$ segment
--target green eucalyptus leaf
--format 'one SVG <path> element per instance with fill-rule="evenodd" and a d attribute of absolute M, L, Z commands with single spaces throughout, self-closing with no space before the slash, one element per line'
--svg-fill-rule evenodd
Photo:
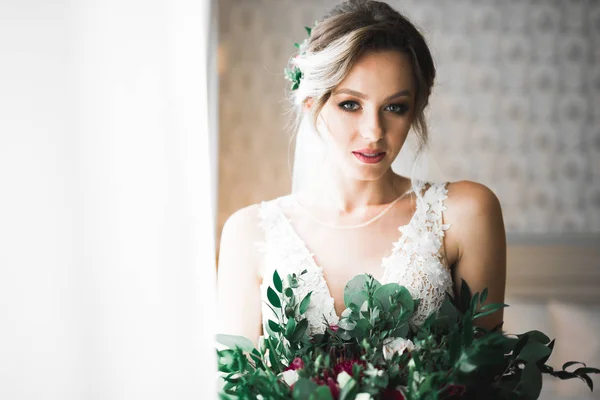
<path fill-rule="evenodd" d="M 388 283 L 383 285 L 376 289 L 373 295 L 380 303 L 384 311 L 387 312 L 390 310 L 391 304 L 391 297 L 395 294 L 401 290 L 401 286 L 396 283 Z M 412 297 L 410 298 L 411 302 L 412 302 Z"/>
<path fill-rule="evenodd" d="M 600 373 L 600 369 L 596 368 L 588 367 L 581 367 L 572 372 L 577 375 L 584 374 L 594 373 L 596 374 Z"/>
<path fill-rule="evenodd" d="M 494 314 L 499 311 L 497 310 L 490 310 L 486 311 L 477 313 L 474 314 L 472 319 L 474 320 L 480 318 L 490 315 Z"/>
<path fill-rule="evenodd" d="M 295 311 L 294 307 L 288 306 L 286 306 L 285 309 L 285 316 L 288 318 L 293 318 L 295 315 Z"/>
<path fill-rule="evenodd" d="M 277 333 L 281 332 L 281 327 L 275 322 L 271 320 L 268 320 L 268 325 L 271 331 Z"/>
<path fill-rule="evenodd" d="M 308 319 L 304 319 L 299 322 L 298 322 L 290 340 L 293 341 L 298 341 L 302 338 L 306 331 L 308 326 Z"/>
<path fill-rule="evenodd" d="M 585 375 L 580 375 L 579 378 L 583 379 L 586 383 L 591 391 L 593 392 L 594 385 L 592 380 L 589 376 Z"/>
<path fill-rule="evenodd" d="M 460 307 L 461 311 L 465 312 L 469 309 L 471 301 L 471 297 L 472 297 L 470 289 L 467 283 L 464 279 L 462 279 L 460 295 L 461 300 Z"/>
<path fill-rule="evenodd" d="M 378 321 L 380 317 L 380 308 L 378 307 L 374 307 L 369 318 L 369 323 L 374 326 Z"/>
<path fill-rule="evenodd" d="M 369 279 L 369 276 L 365 274 L 361 274 L 356 276 L 349 281 L 346 285 L 344 289 L 344 304 L 348 307 L 350 303 L 358 304 L 362 304 L 367 298 L 367 289 L 368 291 L 367 283 L 367 279 Z M 374 286 L 380 285 L 377 281 Z M 355 296 L 356 300 L 352 300 Z"/>
<path fill-rule="evenodd" d="M 470 308 L 473 314 L 475 314 L 478 308 L 479 303 L 480 293 L 475 293 L 472 298 L 470 304 Z"/>
<path fill-rule="evenodd" d="M 235 355 L 235 350 L 222 350 L 217 352 L 217 359 L 218 367 L 219 371 L 224 372 L 236 372 L 239 368 L 239 364 Z"/>
<path fill-rule="evenodd" d="M 334 400 L 332 396 L 331 391 L 328 386 L 319 386 L 318 388 L 313 391 L 309 398 L 309 400 Z"/>
<path fill-rule="evenodd" d="M 280 354 L 277 350 L 277 340 L 273 337 L 269 337 L 265 342 L 269 351 L 268 353 L 269 359 L 271 366 L 271 368 L 275 374 L 279 373 L 282 370 L 280 358 Z"/>
<path fill-rule="evenodd" d="M 255 349 L 254 345 L 252 341 L 242 336 L 236 335 L 220 334 L 216 334 L 216 341 L 221 344 L 231 349 L 239 348 L 241 350 L 247 352 L 251 352 Z"/>
<path fill-rule="evenodd" d="M 522 372 L 519 387 L 519 392 L 524 394 L 530 398 L 535 399 L 539 398 L 540 393 L 542 388 L 542 375 L 540 371 L 535 364 L 531 363 L 526 365 Z"/>
<path fill-rule="evenodd" d="M 570 361 L 563 364 L 562 369 L 565 370 L 571 366 L 579 364 L 584 365 L 582 366 L 586 367 L 586 364 L 582 362 L 576 361 Z"/>
<path fill-rule="evenodd" d="M 402 338 L 406 338 L 410 329 L 409 325 L 410 324 L 406 323 L 394 330 L 395 331 L 390 332 L 389 337 Z"/>
<path fill-rule="evenodd" d="M 312 292 L 309 292 L 304 298 L 301 302 L 299 307 L 299 311 L 302 316 L 307 310 L 310 304 L 310 300 L 311 298 Z"/>
<path fill-rule="evenodd" d="M 265 329 L 269 337 L 273 337 L 277 336 L 277 332 L 273 331 L 269 323 L 268 322 L 265 326 L 264 324 L 264 329 Z"/>
<path fill-rule="evenodd" d="M 350 318 L 353 313 L 353 310 L 351 308 L 347 308 L 342 312 L 341 317 L 344 318 Z M 351 304 L 351 306 L 353 305 L 355 304 Z"/>
<path fill-rule="evenodd" d="M 550 357 L 554 348 L 555 342 L 554 338 L 547 346 L 550 350 L 550 353 L 546 356 L 541 359 L 537 362 L 538 366 L 539 367 L 543 367 L 547 361 Z"/>
<path fill-rule="evenodd" d="M 338 324 L 339 327 L 343 329 L 349 331 L 351 331 L 355 328 L 357 323 L 348 319 L 341 319 Z"/>
<path fill-rule="evenodd" d="M 544 357 L 550 354 L 551 350 L 546 346 L 538 342 L 532 341 L 530 340 L 519 353 L 519 359 L 526 361 L 529 363 L 535 363 Z"/>
<path fill-rule="evenodd" d="M 273 281 L 275 288 L 278 291 L 276 292 L 282 293 L 283 286 L 282 285 L 282 281 L 276 269 L 273 274 Z"/>
<path fill-rule="evenodd" d="M 450 296 L 446 296 L 438 312 L 438 318 L 447 318 L 451 320 L 457 320 L 460 314 L 454 303 L 452 301 Z"/>
<path fill-rule="evenodd" d="M 267 297 L 269 301 L 273 307 L 280 308 L 281 308 L 281 302 L 279 297 L 275 291 L 270 287 L 267 290 Z"/>
<path fill-rule="evenodd" d="M 420 299 L 413 299 L 412 296 L 406 287 L 400 286 L 399 291 L 394 295 L 395 303 L 402 306 L 403 313 L 407 316 L 411 316 L 418 307 L 420 303 Z"/>
<path fill-rule="evenodd" d="M 481 307 L 480 310 L 481 311 L 498 310 L 504 308 L 509 307 L 509 305 L 501 303 L 490 303 L 492 304 L 487 304 Z"/>
<path fill-rule="evenodd" d="M 294 332 L 296 328 L 296 322 L 294 318 L 289 318 L 286 325 L 284 336 L 289 340 Z"/>
<path fill-rule="evenodd" d="M 300 378 L 294 385 L 292 396 L 294 400 L 308 400 L 310 395 L 319 387 L 316 383 L 309 379 L 304 378 Z"/>
<path fill-rule="evenodd" d="M 521 335 L 518 340 L 513 350 L 513 354 L 514 356 L 518 355 L 528 342 L 529 340 L 529 336 L 527 335 Z"/>
<path fill-rule="evenodd" d="M 353 337 L 359 341 L 368 336 L 369 330 L 372 327 L 366 319 L 361 319 L 356 322 L 354 329 L 352 329 L 351 333 Z"/>
<path fill-rule="evenodd" d="M 344 328 L 340 328 L 340 329 L 338 332 L 338 336 L 343 340 L 349 340 L 353 337 L 345 330 L 342 329 Z"/>
<path fill-rule="evenodd" d="M 518 337 L 527 336 L 528 336 L 530 341 L 535 341 L 539 343 L 546 344 L 550 343 L 550 339 L 548 336 L 541 332 L 536 330 L 532 330 L 527 332 L 523 334 L 517 335 Z"/>
<path fill-rule="evenodd" d="M 487 299 L 488 295 L 488 290 L 486 287 L 482 292 L 480 298 L 480 304 L 484 304 Z"/>

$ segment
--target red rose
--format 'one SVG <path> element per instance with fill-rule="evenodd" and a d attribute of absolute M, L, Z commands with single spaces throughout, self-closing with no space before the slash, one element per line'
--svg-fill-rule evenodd
<path fill-rule="evenodd" d="M 353 370 L 352 372 L 353 366 L 354 364 L 358 364 L 366 367 L 366 362 L 362 360 L 347 360 L 341 362 L 334 366 L 334 371 L 336 376 L 343 371 L 347 373 L 352 376 L 353 374 Z"/>
<path fill-rule="evenodd" d="M 285 370 L 285 371 L 292 370 L 296 370 L 304 368 L 304 364 L 303 360 L 299 357 L 296 357 L 292 362 Z"/>

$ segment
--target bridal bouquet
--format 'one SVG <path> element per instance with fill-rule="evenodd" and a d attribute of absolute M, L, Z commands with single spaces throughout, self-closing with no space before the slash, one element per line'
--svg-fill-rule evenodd
<path fill-rule="evenodd" d="M 337 326 L 329 325 L 323 334 L 310 337 L 307 332 L 308 321 L 304 316 L 310 303 L 310 293 L 303 298 L 298 298 L 295 290 L 301 277 L 289 275 L 283 281 L 276 271 L 267 298 L 277 319 L 267 321 L 267 335 L 256 350 L 250 340 L 239 336 L 218 335 L 217 341 L 227 348 L 217 351 L 221 380 L 220 399 L 338 399 L 342 400 L 393 399 L 426 400 L 435 399 L 537 399 L 542 388 L 542 374 L 549 374 L 561 379 L 581 378 L 593 391 L 593 384 L 588 374 L 600 372 L 579 362 L 568 362 L 558 371 L 546 364 L 553 350 L 554 342 L 541 332 L 532 331 L 517 335 L 505 335 L 497 328 L 488 332 L 474 325 L 476 319 L 496 312 L 507 305 L 501 304 L 486 304 L 487 290 L 473 295 L 463 280 L 460 298 L 447 297 L 441 308 L 418 327 L 411 326 L 410 319 L 419 302 L 413 299 L 406 288 L 394 283 L 381 284 L 370 275 L 359 275 L 347 283 L 344 293 L 345 310 Z"/>

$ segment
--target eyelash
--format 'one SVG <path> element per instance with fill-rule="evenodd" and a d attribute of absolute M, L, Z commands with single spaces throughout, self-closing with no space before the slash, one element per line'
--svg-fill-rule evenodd
<path fill-rule="evenodd" d="M 409 109 L 410 108 L 406 105 L 402 104 L 392 104 L 387 107 L 398 107 L 401 109 L 398 111 L 391 111 L 394 113 L 398 115 L 402 115 L 406 113 Z M 353 104 L 359 105 L 358 104 L 358 103 L 354 101 L 347 101 L 340 103 L 339 106 L 343 111 L 348 112 L 353 112 L 357 110 L 355 109 L 350 109 L 346 107 L 346 105 Z"/>

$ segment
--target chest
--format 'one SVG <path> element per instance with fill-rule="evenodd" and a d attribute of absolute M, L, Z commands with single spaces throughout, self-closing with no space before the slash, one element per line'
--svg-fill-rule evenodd
<path fill-rule="evenodd" d="M 270 277 L 275 269 L 282 275 L 308 271 L 306 282 L 299 287 L 303 293 L 313 292 L 308 315 L 315 314 L 315 329 L 319 328 L 322 315 L 326 313 L 328 321 L 335 321 L 345 308 L 343 298 L 345 284 L 356 275 L 367 273 L 373 276 L 382 283 L 395 282 L 407 287 L 414 298 L 425 298 L 418 314 L 420 319 L 439 305 L 451 283 L 450 273 L 442 258 L 443 239 L 441 219 L 427 213 L 429 208 L 421 205 L 410 219 L 399 210 L 401 214 L 361 229 L 333 232 L 308 223 L 304 220 L 282 212 L 274 213 L 275 217 L 266 224 L 266 242 L 262 289 L 264 293 L 270 282 Z"/>

